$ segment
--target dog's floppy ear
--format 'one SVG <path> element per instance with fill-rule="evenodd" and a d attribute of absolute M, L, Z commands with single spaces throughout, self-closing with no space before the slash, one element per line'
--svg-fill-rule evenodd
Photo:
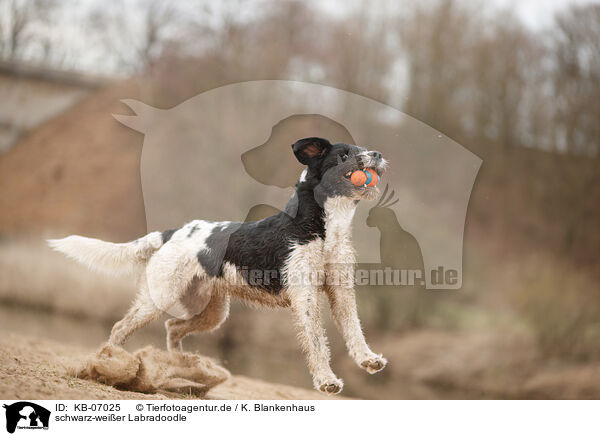
<path fill-rule="evenodd" d="M 308 137 L 310 138 L 299 139 L 296 143 L 292 144 L 292 148 L 298 161 L 304 165 L 308 165 L 315 160 L 324 157 L 332 146 L 330 142 L 327 139 L 315 137 Z"/>

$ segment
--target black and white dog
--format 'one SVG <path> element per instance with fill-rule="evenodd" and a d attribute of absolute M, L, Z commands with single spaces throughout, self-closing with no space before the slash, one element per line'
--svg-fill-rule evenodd
<path fill-rule="evenodd" d="M 139 272 L 139 292 L 135 302 L 125 317 L 114 325 L 108 343 L 121 346 L 131 334 L 166 312 L 176 316 L 166 321 L 168 350 L 181 351 L 181 340 L 190 333 L 214 330 L 224 322 L 229 313 L 230 296 L 235 296 L 248 302 L 274 307 L 291 307 L 303 349 L 306 353 L 315 388 L 327 393 L 339 393 L 344 384 L 332 371 L 329 364 L 330 354 L 325 334 L 320 322 L 319 293 L 323 290 L 327 296 L 335 322 L 345 340 L 350 355 L 360 367 L 372 374 L 386 367 L 386 359 L 370 350 L 362 332 L 356 308 L 354 285 L 355 254 L 351 242 L 351 223 L 358 201 L 362 199 L 374 199 L 378 193 L 377 187 L 355 186 L 350 179 L 352 172 L 359 169 L 372 168 L 380 177 L 387 165 L 380 153 L 344 143 L 332 144 L 327 140 L 313 137 L 297 141 L 292 148 L 299 162 L 307 166 L 285 211 L 259 221 L 245 223 L 193 221 L 176 230 L 151 233 L 133 242 L 117 244 L 75 235 L 49 242 L 51 247 L 92 268 L 112 272 Z"/>

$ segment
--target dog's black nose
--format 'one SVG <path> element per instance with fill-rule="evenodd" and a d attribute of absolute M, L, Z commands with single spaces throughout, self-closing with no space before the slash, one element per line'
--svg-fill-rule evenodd
<path fill-rule="evenodd" d="M 382 158 L 382 154 L 380 152 L 376 151 L 372 151 L 368 153 L 370 154 L 369 155 L 377 159 L 381 159 Z"/>

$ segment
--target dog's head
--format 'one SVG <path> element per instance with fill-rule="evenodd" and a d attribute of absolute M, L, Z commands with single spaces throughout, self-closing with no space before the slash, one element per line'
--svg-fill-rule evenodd
<path fill-rule="evenodd" d="M 380 179 L 383 174 L 387 163 L 379 151 L 371 151 L 359 146 L 342 143 L 332 144 L 326 139 L 314 137 L 310 137 L 298 141 L 292 145 L 293 152 L 300 163 L 308 167 L 300 180 L 311 185 L 323 200 L 329 197 L 344 196 L 355 200 L 368 199 L 375 199 L 379 192 L 377 187 L 356 186 L 351 181 L 351 174 L 357 170 L 373 169 Z"/>

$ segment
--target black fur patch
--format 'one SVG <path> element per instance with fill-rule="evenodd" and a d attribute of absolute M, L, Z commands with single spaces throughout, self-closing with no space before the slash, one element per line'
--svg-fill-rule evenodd
<path fill-rule="evenodd" d="M 170 240 L 173 235 L 178 229 L 173 229 L 169 230 L 163 231 L 161 235 L 163 244 L 164 244 Z"/>
<path fill-rule="evenodd" d="M 227 224 L 215 227 L 205 242 L 208 248 L 200 251 L 196 257 L 208 275 L 221 277 L 223 272 L 223 262 L 234 264 L 245 279 L 251 278 L 249 284 L 277 294 L 282 288 L 281 279 L 281 271 L 289 254 L 292 243 L 305 244 L 317 238 L 324 238 L 324 225 L 323 210 L 317 203 L 311 188 L 305 184 L 298 187 L 297 193 L 298 211 L 295 218 L 283 212 L 255 222 Z"/>
<path fill-rule="evenodd" d="M 198 229 L 198 225 L 194 225 L 190 230 L 187 236 L 189 239 Z"/>
<path fill-rule="evenodd" d="M 197 255 L 198 260 L 208 275 L 214 277 L 218 277 L 222 276 L 223 270 L 223 264 L 231 235 L 241 226 L 241 223 L 232 223 L 225 225 L 221 225 L 214 228 L 209 236 L 206 238 L 205 243 L 208 248 L 199 251 Z"/>

